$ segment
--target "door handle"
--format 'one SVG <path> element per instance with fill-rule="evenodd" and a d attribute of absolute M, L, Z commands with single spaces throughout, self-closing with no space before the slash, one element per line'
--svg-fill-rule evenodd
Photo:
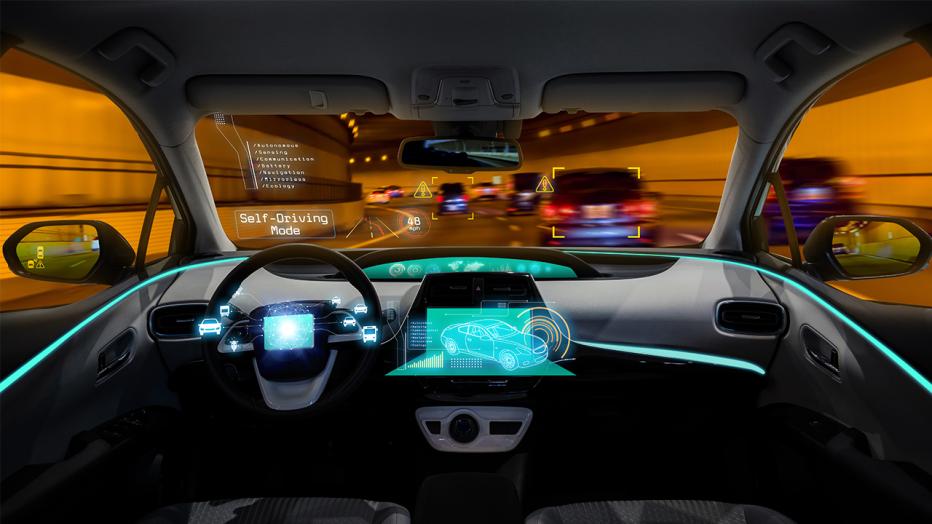
<path fill-rule="evenodd" d="M 836 347 L 827 340 L 808 325 L 804 325 L 801 329 L 801 336 L 804 347 L 812 362 L 831 373 L 836 378 L 840 377 L 839 364 L 839 353 Z"/>
<path fill-rule="evenodd" d="M 111 375 L 127 363 L 131 354 L 135 333 L 131 328 L 118 336 L 104 347 L 98 354 L 97 363 L 97 379 L 99 380 Z"/>

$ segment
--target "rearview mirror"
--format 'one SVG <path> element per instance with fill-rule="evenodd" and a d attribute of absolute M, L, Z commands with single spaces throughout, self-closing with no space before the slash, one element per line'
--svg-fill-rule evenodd
<path fill-rule="evenodd" d="M 830 217 L 819 223 L 810 234 L 804 246 L 804 252 L 808 267 L 815 270 L 823 280 L 844 280 L 898 276 L 914 273 L 926 267 L 932 252 L 932 238 L 920 227 L 906 219 L 888 217 L 843 215 Z"/>
<path fill-rule="evenodd" d="M 112 226 L 100 221 L 64 220 L 60 221 L 34 222 L 21 227 L 3 243 L 3 256 L 12 272 L 25 278 L 70 283 L 90 283 L 113 284 L 120 280 L 135 258 L 134 252 L 126 240 Z"/>
<path fill-rule="evenodd" d="M 492 138 L 421 137 L 404 139 L 399 148 L 398 158 L 400 166 L 412 168 L 439 169 L 452 173 L 471 173 L 477 171 L 490 171 L 513 170 L 520 168 L 522 160 L 520 145 L 514 140 Z"/>

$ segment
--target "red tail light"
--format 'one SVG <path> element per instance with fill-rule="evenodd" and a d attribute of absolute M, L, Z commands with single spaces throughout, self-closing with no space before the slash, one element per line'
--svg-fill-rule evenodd
<path fill-rule="evenodd" d="M 569 218 L 578 215 L 579 213 L 578 209 L 574 206 L 565 204 L 561 205 L 556 205 L 552 203 L 548 203 L 541 208 L 541 213 L 544 219 L 560 219 Z"/>
<path fill-rule="evenodd" d="M 558 213 L 562 216 L 566 217 L 568 216 L 572 216 L 577 214 L 577 210 L 573 206 L 567 205 L 563 205 L 558 208 Z"/>
<path fill-rule="evenodd" d="M 468 200 L 468 196 L 464 193 L 462 196 L 462 200 L 465 202 L 469 201 Z"/>
<path fill-rule="evenodd" d="M 619 210 L 625 215 L 640 218 L 646 218 L 653 217 L 656 213 L 656 203 L 651 200 L 634 200 L 621 203 L 619 206 Z"/>
<path fill-rule="evenodd" d="M 442 203 L 444 201 L 444 197 L 442 195 L 438 195 L 437 197 L 437 201 L 438 203 Z"/>

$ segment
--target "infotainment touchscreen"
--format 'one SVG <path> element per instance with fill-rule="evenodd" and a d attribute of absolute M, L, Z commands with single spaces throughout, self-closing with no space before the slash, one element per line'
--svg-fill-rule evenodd
<path fill-rule="evenodd" d="M 571 340 L 569 324 L 558 311 L 544 304 L 528 275 L 487 273 L 474 275 L 429 275 L 424 282 L 400 337 L 398 367 L 388 374 L 394 376 L 569 376 L 573 374 L 560 364 L 571 359 Z"/>

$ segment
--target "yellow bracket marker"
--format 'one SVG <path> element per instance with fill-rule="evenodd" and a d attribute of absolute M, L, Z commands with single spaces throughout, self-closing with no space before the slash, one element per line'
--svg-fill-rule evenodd
<path fill-rule="evenodd" d="M 630 235 L 626 237 L 632 239 L 637 239 L 641 238 L 641 230 L 640 226 L 637 226 L 637 234 L 633 236 Z"/>
<path fill-rule="evenodd" d="M 475 220 L 475 212 L 471 212 L 471 217 L 466 220 Z"/>
<path fill-rule="evenodd" d="M 566 237 L 563 235 L 557 235 L 555 226 L 552 226 L 552 238 L 557 239 L 561 239 Z"/>
<path fill-rule="evenodd" d="M 639 167 L 628 167 L 625 169 L 634 170 L 635 170 L 637 179 L 640 180 L 641 176 L 641 168 Z"/>
<path fill-rule="evenodd" d="M 434 185 L 436 180 L 439 177 L 433 176 L 431 178 L 431 185 Z"/>
<path fill-rule="evenodd" d="M 555 179 L 556 177 L 556 171 L 561 170 L 561 171 L 567 169 L 564 167 L 552 167 L 552 177 L 550 178 Z"/>
<path fill-rule="evenodd" d="M 431 212 L 431 219 L 434 220 L 438 220 L 438 217 L 435 216 L 434 212 Z"/>
<path fill-rule="evenodd" d="M 466 177 L 470 180 L 470 184 L 474 185 L 475 184 L 474 180 L 474 176 L 468 176 Z"/>

